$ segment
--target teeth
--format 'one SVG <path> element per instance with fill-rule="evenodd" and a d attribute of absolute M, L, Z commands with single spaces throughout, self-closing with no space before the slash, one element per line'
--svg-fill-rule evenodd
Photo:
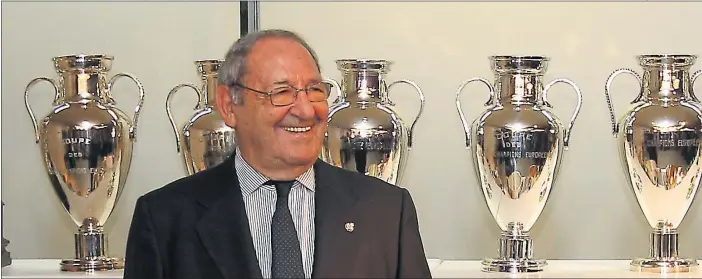
<path fill-rule="evenodd" d="M 289 132 L 291 132 L 300 133 L 309 131 L 312 128 L 308 126 L 309 127 L 284 127 L 283 129 Z"/>

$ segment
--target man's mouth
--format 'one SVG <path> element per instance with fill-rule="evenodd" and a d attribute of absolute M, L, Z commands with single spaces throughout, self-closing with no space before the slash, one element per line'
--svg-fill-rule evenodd
<path fill-rule="evenodd" d="M 289 127 L 283 127 L 284 130 L 289 132 L 296 133 L 302 133 L 310 131 L 312 127 L 311 126 L 295 127 L 287 126 Z"/>

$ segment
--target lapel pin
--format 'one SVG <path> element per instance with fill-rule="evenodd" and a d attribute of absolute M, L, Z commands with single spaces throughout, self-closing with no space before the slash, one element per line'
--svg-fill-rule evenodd
<path fill-rule="evenodd" d="M 352 222 L 347 222 L 345 225 L 345 229 L 349 232 L 353 232 L 354 230 L 355 224 Z"/>

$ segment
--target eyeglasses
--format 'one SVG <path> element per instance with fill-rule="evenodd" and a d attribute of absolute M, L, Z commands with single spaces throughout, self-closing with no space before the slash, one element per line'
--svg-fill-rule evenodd
<path fill-rule="evenodd" d="M 250 88 L 239 83 L 233 85 L 267 96 L 270 100 L 271 104 L 275 106 L 286 106 L 295 102 L 299 92 L 301 91 L 305 91 L 310 102 L 317 102 L 326 101 L 329 97 L 332 85 L 324 82 L 320 82 L 311 85 L 305 88 L 299 89 L 289 85 L 281 85 L 268 92 L 258 90 Z"/>

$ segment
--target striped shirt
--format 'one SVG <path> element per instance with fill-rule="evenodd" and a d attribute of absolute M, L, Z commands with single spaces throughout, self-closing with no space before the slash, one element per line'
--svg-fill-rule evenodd
<path fill-rule="evenodd" d="M 235 169 L 240 184 L 254 246 L 263 278 L 270 278 L 272 258 L 271 245 L 271 221 L 274 213 L 277 196 L 275 186 L 263 184 L 271 180 L 257 171 L 246 162 L 237 147 L 235 158 Z M 301 248 L 304 273 L 306 278 L 311 278 L 313 264 L 315 229 L 314 218 L 315 210 L 315 181 L 314 168 L 310 169 L 296 178 L 289 195 L 289 207 L 298 236 Z"/>

